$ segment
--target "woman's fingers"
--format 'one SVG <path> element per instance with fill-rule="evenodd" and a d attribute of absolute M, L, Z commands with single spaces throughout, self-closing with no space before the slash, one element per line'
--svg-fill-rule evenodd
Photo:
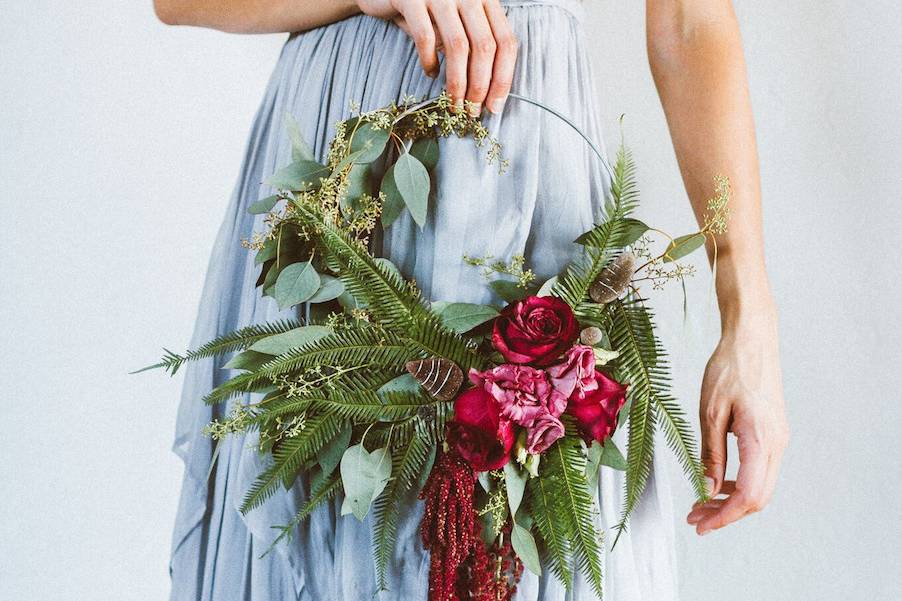
<path fill-rule="evenodd" d="M 438 76 L 439 66 L 436 50 L 436 36 L 433 24 L 425 5 L 421 2 L 410 2 L 404 5 L 404 10 L 400 17 L 394 20 L 413 40 L 417 50 L 423 69 L 428 76 L 434 78 Z"/>
<path fill-rule="evenodd" d="M 487 95 L 492 77 L 494 63 L 497 48 L 492 29 L 489 24 L 483 0 L 461 0 L 460 13 L 467 35 L 470 49 L 466 98 L 471 115 L 477 116 Z"/>
<path fill-rule="evenodd" d="M 485 10 L 497 47 L 494 59 L 491 82 L 486 99 L 486 105 L 489 111 L 497 114 L 502 111 L 512 84 L 515 63 L 517 56 L 518 42 L 511 29 L 506 16 L 498 0 L 488 0 L 485 4 Z"/>
<path fill-rule="evenodd" d="M 493 113 L 500 113 L 511 88 L 517 52 L 517 40 L 513 34 L 499 0 L 396 0 L 393 4 L 399 12 L 391 19 L 413 39 L 424 70 L 431 77 L 437 76 L 439 67 L 437 52 L 442 51 L 445 56 L 446 89 L 458 108 L 463 108 L 465 99 L 474 115 L 479 114 L 484 103 Z"/>
<path fill-rule="evenodd" d="M 719 493 L 724 478 L 727 456 L 727 446 L 726 441 L 731 408 L 729 404 L 715 400 L 702 401 L 700 415 L 702 441 L 701 458 L 706 470 L 706 475 L 709 480 L 709 494 L 713 496 Z"/>
<path fill-rule="evenodd" d="M 468 37 L 455 1 L 451 0 L 433 0 L 430 7 L 431 13 L 442 42 L 445 54 L 445 65 L 446 87 L 457 108 L 462 109 L 467 90 L 467 79 L 470 48 Z"/>
<path fill-rule="evenodd" d="M 753 434 L 737 430 L 740 465 L 734 492 L 717 508 L 697 522 L 696 530 L 700 536 L 734 522 L 748 514 L 760 510 L 766 503 L 766 489 L 771 456 L 769 450 L 761 439 Z"/>

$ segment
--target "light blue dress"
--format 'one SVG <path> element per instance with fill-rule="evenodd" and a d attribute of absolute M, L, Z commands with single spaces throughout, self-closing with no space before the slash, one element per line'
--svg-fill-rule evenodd
<path fill-rule="evenodd" d="M 214 360 L 191 364 L 186 371 L 174 449 L 186 466 L 171 555 L 172 599 L 179 601 L 352 601 L 387 600 L 426 601 L 429 561 L 418 534 L 422 505 L 413 499 L 402 519 L 388 589 L 377 595 L 371 548 L 371 521 L 339 516 L 341 499 L 319 509 L 298 530 L 292 542 L 260 559 L 277 532 L 270 527 L 289 522 L 306 495 L 304 478 L 245 517 L 238 510 L 242 496 L 267 461 L 254 450 L 254 436 L 230 438 L 223 446 L 213 473 L 207 479 L 214 443 L 200 433 L 205 424 L 225 410 L 203 405 L 202 396 L 231 375 Z M 478 270 L 461 262 L 463 254 L 507 259 L 521 253 L 541 278 L 556 274 L 571 256 L 574 238 L 595 223 L 610 183 L 604 169 L 579 136 L 556 118 L 526 103 L 510 100 L 502 115 L 489 117 L 485 123 L 502 144 L 511 167 L 502 175 L 468 139 L 443 139 L 429 221 L 421 231 L 406 213 L 387 231 L 383 252 L 434 301 L 496 302 Z M 418 97 L 440 93 L 444 77 L 433 80 L 423 75 L 412 41 L 393 24 L 365 16 L 358 16 L 288 38 L 254 123 L 239 179 L 213 250 L 192 343 L 196 345 L 245 325 L 284 317 L 270 298 L 261 298 L 254 285 L 259 271 L 252 256 L 239 243 L 263 225 L 246 211 L 249 204 L 272 192 L 261 182 L 291 159 L 283 116 L 292 113 L 317 155 L 323 159 L 336 122 L 347 117 L 353 100 L 369 111 L 411 94 Z M 584 45 L 580 0 L 501 0 L 520 45 L 513 91 L 547 104 L 569 117 L 601 145 L 594 89 Z M 609 601 L 668 601 L 675 598 L 673 519 L 665 469 L 657 465 L 646 496 L 634 516 L 631 528 L 606 559 L 605 592 Z M 526 571 L 519 587 L 517 601 L 593 600 L 591 589 L 578 580 L 569 595 L 553 576 L 536 577 Z M 622 476 L 604 468 L 600 479 L 601 523 L 608 528 L 618 520 Z"/>

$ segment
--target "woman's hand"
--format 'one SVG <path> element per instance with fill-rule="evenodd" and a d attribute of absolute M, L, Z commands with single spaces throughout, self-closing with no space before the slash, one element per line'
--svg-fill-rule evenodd
<path fill-rule="evenodd" d="M 493 113 L 501 112 L 511 87 L 517 50 L 517 43 L 498 0 L 357 0 L 360 10 L 369 15 L 394 21 L 413 39 L 424 70 L 430 77 L 436 77 L 439 69 L 437 51 L 445 53 L 446 88 L 458 108 L 463 108 L 465 99 L 472 114 L 478 115 L 483 104 Z"/>
<path fill-rule="evenodd" d="M 702 432 L 702 460 L 705 465 L 712 497 L 726 494 L 726 499 L 714 499 L 702 505 L 695 505 L 687 518 L 701 536 L 763 508 L 769 502 L 775 486 L 783 453 L 788 440 L 788 429 L 785 417 L 775 313 L 770 309 L 763 309 L 751 318 L 747 318 L 725 328 L 720 342 L 708 363 L 702 386 L 700 412 Z M 740 466 L 736 481 L 725 481 L 724 477 L 727 460 L 726 436 L 731 430 L 737 437 Z"/>

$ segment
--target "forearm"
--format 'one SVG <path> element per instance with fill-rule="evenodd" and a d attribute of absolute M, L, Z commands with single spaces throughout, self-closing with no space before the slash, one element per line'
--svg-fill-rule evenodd
<path fill-rule="evenodd" d="M 186 25 L 210 28 L 233 33 L 280 33 L 302 31 L 344 19 L 359 12 L 356 0 L 154 0 L 154 9 L 162 22 L 172 25 Z"/>
<path fill-rule="evenodd" d="M 716 236 L 717 258 L 717 292 L 723 326 L 729 330 L 736 322 L 772 313 L 772 303 L 764 263 L 759 172 L 754 127 L 740 34 L 730 2 L 723 0 L 698 0 L 691 2 L 657 0 L 648 4 L 647 20 L 650 65 L 667 120 L 684 183 L 696 216 L 701 222 L 714 189 L 714 175 L 726 175 L 731 183 L 730 218 L 726 233 Z M 708 242 L 709 256 L 713 259 L 714 243 Z"/>

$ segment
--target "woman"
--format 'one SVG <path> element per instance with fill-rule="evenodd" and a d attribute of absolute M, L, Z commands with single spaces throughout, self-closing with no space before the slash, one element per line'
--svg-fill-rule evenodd
<path fill-rule="evenodd" d="M 424 229 L 418 231 L 406 215 L 387 231 L 383 251 L 433 299 L 478 302 L 493 300 L 486 286 L 460 259 L 463 253 L 504 258 L 521 253 L 540 276 L 557 273 L 571 253 L 573 239 L 596 220 L 610 181 L 579 139 L 553 118 L 528 105 L 505 100 L 511 90 L 557 108 L 599 140 L 590 73 L 583 45 L 580 0 L 155 0 L 156 12 L 165 23 L 203 26 L 234 32 L 295 32 L 286 43 L 256 121 L 240 179 L 212 258 L 194 342 L 201 342 L 242 325 L 278 317 L 277 309 L 256 294 L 253 258 L 234 243 L 256 228 L 246 206 L 269 192 L 261 182 L 290 159 L 282 115 L 292 113 L 317 154 L 323 156 L 335 122 L 346 117 L 352 100 L 370 110 L 409 95 L 436 95 L 444 86 L 460 107 L 477 112 L 487 108 L 486 124 L 502 143 L 512 165 L 505 176 L 486 166 L 468 140 L 445 139 L 439 164 L 436 207 Z M 705 371 L 700 404 L 704 460 L 714 501 L 692 508 L 686 520 L 704 535 L 763 508 L 772 494 L 786 440 L 775 315 L 764 266 L 755 139 L 738 28 L 729 0 L 647 0 L 647 36 L 650 62 L 693 209 L 700 219 L 716 172 L 730 176 L 733 190 L 731 228 L 719 238 L 717 289 L 723 335 Z M 213 474 L 207 474 L 213 449 L 200 430 L 220 410 L 204 407 L 197 399 L 224 379 L 217 362 L 196 364 L 187 374 L 175 448 L 187 464 L 172 557 L 173 600 L 371 599 L 375 590 L 368 523 L 338 517 L 339 505 L 320 507 L 289 545 L 258 559 L 272 538 L 270 526 L 288 522 L 304 495 L 304 481 L 243 518 L 236 509 L 244 490 L 260 469 L 260 459 L 245 440 L 230 439 L 221 450 Z M 669 490 L 658 468 L 646 496 L 615 552 L 607 554 L 606 593 L 614 601 L 675 599 Z M 426 599 L 428 560 L 418 540 L 419 506 L 413 502 L 400 527 L 387 590 L 377 594 L 380 599 Z M 551 576 L 536 577 L 526 573 L 519 588 L 517 599 L 550 601 L 565 598 L 565 588 Z M 618 475 L 604 471 L 600 482 L 602 521 L 617 519 Z M 736 481 L 725 480 L 727 431 L 738 436 L 739 470 Z M 590 599 L 590 589 L 577 581 L 571 598 Z"/>

